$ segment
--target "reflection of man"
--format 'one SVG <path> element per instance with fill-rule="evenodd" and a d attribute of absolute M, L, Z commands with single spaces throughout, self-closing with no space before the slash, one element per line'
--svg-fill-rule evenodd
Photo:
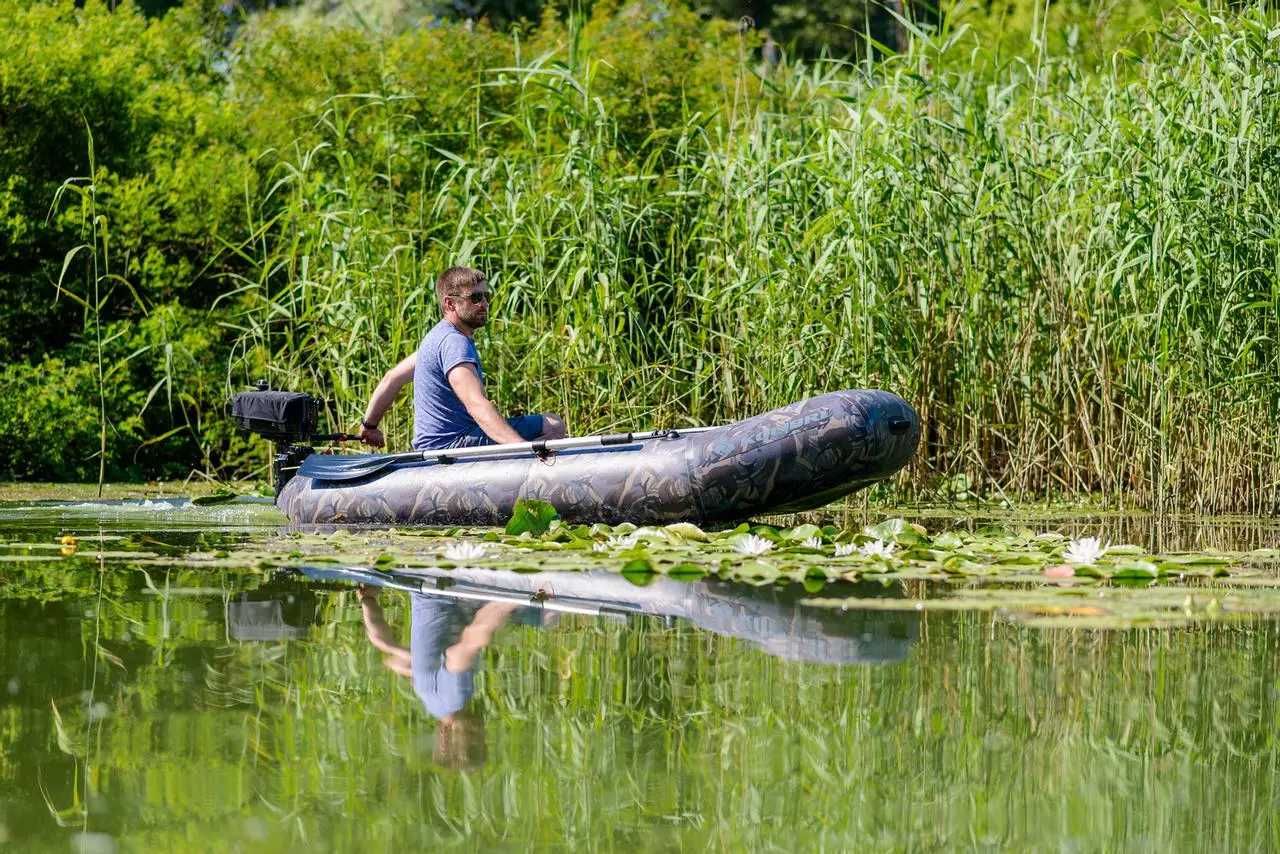
<path fill-rule="evenodd" d="M 435 760 L 449 768 L 476 768 L 485 759 L 484 722 L 480 714 L 467 706 L 474 692 L 474 672 L 481 652 L 519 607 L 515 604 L 492 602 L 479 606 L 423 595 L 411 595 L 412 611 L 410 649 L 397 643 L 392 629 L 385 621 L 376 588 L 360 587 L 359 592 L 366 634 L 373 646 L 383 653 L 385 667 L 412 680 L 414 689 L 429 714 L 438 719 Z"/>

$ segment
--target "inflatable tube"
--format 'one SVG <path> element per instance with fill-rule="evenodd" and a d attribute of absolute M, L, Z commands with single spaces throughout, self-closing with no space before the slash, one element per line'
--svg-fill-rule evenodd
<path fill-rule="evenodd" d="M 433 461 L 401 462 L 359 480 L 331 481 L 296 475 L 280 491 L 276 504 L 295 523 L 322 524 L 345 523 L 459 525 L 505 525 L 518 499 L 540 499 L 552 503 L 564 521 L 650 524 L 731 522 L 762 514 L 793 512 L 817 508 L 893 474 L 909 461 L 919 441 L 920 425 L 916 412 L 897 395 L 877 390 L 853 390 L 820 395 L 752 418 L 704 432 L 607 447 L 563 451 L 539 458 L 528 455 L 497 455 L 445 464 Z"/>

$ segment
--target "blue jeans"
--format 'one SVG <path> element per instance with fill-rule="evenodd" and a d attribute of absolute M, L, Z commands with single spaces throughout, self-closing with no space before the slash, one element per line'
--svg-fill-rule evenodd
<path fill-rule="evenodd" d="M 509 425 L 526 441 L 532 441 L 536 439 L 542 434 L 544 427 L 544 420 L 542 414 L 529 414 L 506 419 Z M 495 444 L 479 426 L 463 434 L 451 442 L 447 447 L 454 448 L 476 447 Z"/>

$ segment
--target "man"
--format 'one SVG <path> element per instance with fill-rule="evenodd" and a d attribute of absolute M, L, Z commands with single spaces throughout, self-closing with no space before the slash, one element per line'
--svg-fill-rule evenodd
<path fill-rule="evenodd" d="M 563 438 L 566 434 L 565 422 L 555 414 L 537 414 L 504 419 L 484 391 L 484 374 L 472 337 L 487 321 L 492 293 L 483 274 L 468 267 L 451 267 L 436 281 L 436 292 L 444 317 L 424 338 L 418 350 L 389 370 L 375 389 L 362 419 L 359 437 L 364 443 L 381 448 L 386 440 L 379 426 L 382 417 L 406 382 L 414 382 L 414 449 L 426 450 Z"/>

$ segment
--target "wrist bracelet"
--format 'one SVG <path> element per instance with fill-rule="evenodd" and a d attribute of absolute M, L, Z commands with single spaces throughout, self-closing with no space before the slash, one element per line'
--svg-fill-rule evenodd
<path fill-rule="evenodd" d="M 360 422 L 361 426 L 368 429 L 378 429 L 378 423 L 371 423 L 367 421 L 362 418 Z"/>

